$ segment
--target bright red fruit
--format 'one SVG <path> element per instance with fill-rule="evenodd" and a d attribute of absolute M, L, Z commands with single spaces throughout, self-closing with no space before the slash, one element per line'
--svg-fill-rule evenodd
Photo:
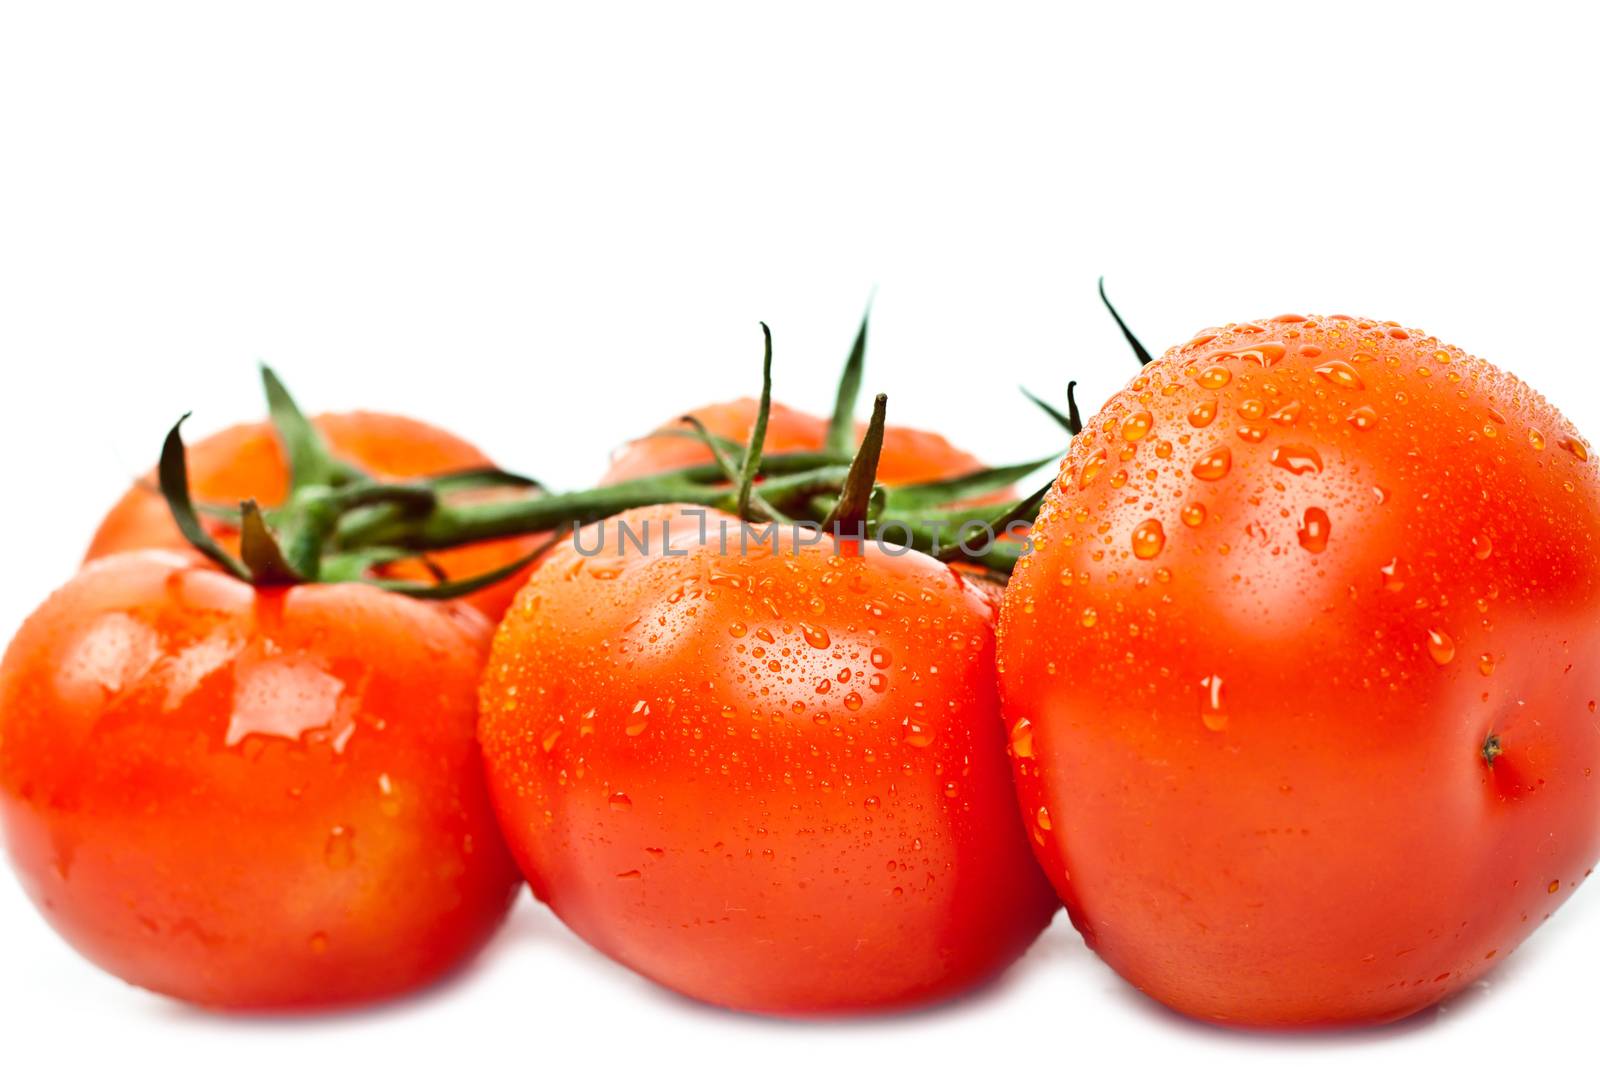
<path fill-rule="evenodd" d="M 1413 1013 L 1470 984 L 1507 955 L 1587 878 L 1600 846 L 1600 481 L 1588 447 L 1556 409 L 1515 378 L 1427 335 L 1369 319 L 1290 316 L 1207 331 L 1153 363 L 1093 419 L 1074 443 L 1005 598 L 999 644 L 1002 688 L 1023 808 L 1041 860 L 1089 943 L 1133 984 L 1184 1013 L 1234 1024 L 1292 1026 L 1380 1022 Z"/>
<path fill-rule="evenodd" d="M 1031 856 L 1016 814 L 997 703 L 993 656 L 994 593 L 989 585 L 915 552 L 896 556 L 870 544 L 858 555 L 836 553 L 833 538 L 800 545 L 793 527 L 745 527 L 721 513 L 664 507 L 631 511 L 605 523 L 606 547 L 595 553 L 597 526 L 578 532 L 588 558 L 569 540 L 554 548 L 519 596 L 498 632 L 482 690 L 481 735 L 501 827 L 535 890 L 572 929 L 613 958 L 682 993 L 733 1008 L 779 1014 L 887 1010 L 957 995 L 1011 963 L 1046 925 L 1057 904 Z M 619 524 L 649 541 L 617 553 Z M 741 553 L 741 530 L 775 538 Z"/>
<path fill-rule="evenodd" d="M 517 874 L 495 827 L 475 738 L 476 686 L 491 635 L 473 608 L 423 603 L 356 583 L 259 590 L 179 554 L 142 550 L 90 563 L 25 623 L 0 663 L 0 813 L 12 862 L 29 896 L 66 940 L 101 967 L 137 985 L 200 1004 L 241 1009 L 318 1008 L 400 994 L 431 982 L 467 958 L 496 929 L 512 898 Z"/>

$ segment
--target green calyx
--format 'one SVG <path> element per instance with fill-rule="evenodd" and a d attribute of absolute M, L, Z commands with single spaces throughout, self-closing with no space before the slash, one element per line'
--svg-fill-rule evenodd
<path fill-rule="evenodd" d="M 863 379 L 869 313 L 864 314 L 840 380 L 822 451 L 767 454 L 763 448 L 772 400 L 773 335 L 763 322 L 762 388 L 756 420 L 745 443 L 715 436 L 690 415 L 679 432 L 704 443 L 712 460 L 611 485 L 550 494 L 534 479 L 495 468 L 470 469 L 397 482 L 380 482 L 335 455 L 271 369 L 260 371 L 273 424 L 290 466 L 290 494 L 284 504 L 265 510 L 250 500 L 229 506 L 191 500 L 180 419 L 167 436 L 159 466 L 159 487 L 178 527 L 190 544 L 228 573 L 259 586 L 287 586 L 310 582 L 364 582 L 411 596 L 435 599 L 460 597 L 510 577 L 535 560 L 554 540 L 505 567 L 458 580 L 445 576 L 426 554 L 478 542 L 574 529 L 640 506 L 678 504 L 725 511 L 751 523 L 808 523 L 840 539 L 871 539 L 928 553 L 946 561 L 965 560 L 1003 578 L 1026 551 L 1026 543 L 1001 536 L 1034 520 L 1048 484 L 1020 501 L 984 502 L 1058 459 L 1060 454 L 923 483 L 885 487 L 876 478 L 884 438 L 887 398 L 879 393 L 859 447 L 855 442 L 855 409 Z M 1023 390 L 1069 437 L 1083 429 L 1073 381 L 1067 388 L 1067 413 Z M 434 574 L 434 582 L 398 581 L 381 576 L 384 566 L 418 559 Z M 201 516 L 237 529 L 240 551 L 231 555 L 212 536 Z M 486 488 L 522 489 L 517 495 L 493 499 L 461 499 L 462 492 Z M 1117 316 L 1117 322 L 1142 362 L 1150 358 Z"/>

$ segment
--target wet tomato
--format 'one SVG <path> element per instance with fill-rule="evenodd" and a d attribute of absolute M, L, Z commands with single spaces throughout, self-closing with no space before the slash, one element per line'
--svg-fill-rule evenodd
<path fill-rule="evenodd" d="M 899 485 L 936 481 L 980 470 L 984 464 L 934 432 L 891 426 L 886 429 L 877 473 L 880 484 Z M 684 435 L 684 423 L 675 420 L 652 434 L 627 443 L 615 453 L 601 484 L 608 484 L 712 461 L 710 451 L 700 442 Z M 828 421 L 779 404 L 772 404 L 765 440 L 766 455 L 822 450 Z M 691 413 L 713 434 L 743 443 L 748 436 L 759 408 L 756 399 L 744 399 L 701 407 Z M 857 426 L 857 440 L 865 430 L 865 423 Z"/>
<path fill-rule="evenodd" d="M 664 507 L 630 511 L 557 546 L 521 592 L 498 632 L 483 686 L 480 728 L 495 804 L 512 849 L 537 894 L 577 933 L 613 958 L 681 993 L 733 1008 L 781 1014 L 886 1010 L 958 994 L 1009 964 L 1036 936 L 1059 906 L 1031 857 L 1017 818 L 997 706 L 992 631 L 997 599 L 986 585 L 916 552 L 894 556 L 872 545 L 850 557 L 783 526 L 745 527 L 721 513 Z M 751 548 L 739 540 L 750 529 L 775 538 Z M 648 549 L 620 539 L 620 528 L 648 541 Z"/>
<path fill-rule="evenodd" d="M 386 997 L 426 985 L 468 957 L 501 922 L 518 880 L 495 826 L 475 740 L 476 686 L 491 634 L 481 614 L 465 606 L 423 604 L 364 585 L 311 585 L 262 591 L 176 553 L 139 550 L 90 563 L 25 623 L 0 663 L 0 814 L 13 864 L 27 892 L 51 924 L 86 957 L 128 982 L 195 1003 L 237 1009 L 308 1009 Z"/>
<path fill-rule="evenodd" d="M 322 415 L 312 420 L 335 456 L 377 478 L 396 481 L 489 466 L 489 460 L 476 447 L 434 426 L 402 416 L 357 412 Z M 278 436 L 267 422 L 233 426 L 187 447 L 191 489 L 197 501 L 230 507 L 252 498 L 264 508 L 280 505 L 289 489 L 289 471 Z M 103 519 L 86 555 L 89 560 L 136 548 L 164 548 L 190 552 L 189 546 L 178 530 L 160 493 L 153 490 L 154 475 L 147 485 L 132 486 Z M 528 555 L 541 539 L 537 536 L 485 542 L 436 552 L 429 558 L 445 576 L 460 579 L 491 571 Z M 520 574 L 462 598 L 495 620 L 502 614 L 526 576 Z M 421 563 L 408 561 L 385 568 L 388 577 L 427 581 L 432 572 Z M 228 525 L 207 517 L 207 527 L 229 552 L 237 553 L 238 532 Z"/>
<path fill-rule="evenodd" d="M 1071 449 L 1005 600 L 998 646 L 1003 696 L 1022 805 L 1040 858 L 1089 944 L 1135 985 L 1186 1014 L 1237 1024 L 1283 1026 L 1379 1022 L 1412 1013 L 1470 984 L 1511 951 L 1586 878 L 1600 846 L 1600 482 L 1588 447 L 1553 407 L 1512 376 L 1419 332 L 1365 319 L 1288 317 L 1207 331 L 1155 362 L 1093 419 Z"/>

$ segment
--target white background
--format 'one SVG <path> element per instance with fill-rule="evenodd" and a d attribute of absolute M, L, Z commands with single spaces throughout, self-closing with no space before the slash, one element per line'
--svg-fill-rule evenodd
<path fill-rule="evenodd" d="M 1360 4 L 837 5 L 436 5 L 9 3 L 0 8 L 0 455 L 5 490 L 0 635 L 70 574 L 100 512 L 152 458 L 175 415 L 194 409 L 194 434 L 260 414 L 252 363 L 270 359 L 312 409 L 363 407 L 414 413 L 469 435 L 503 462 L 569 487 L 594 479 L 610 446 L 694 404 L 749 393 L 758 373 L 760 317 L 775 328 L 780 398 L 822 411 L 869 289 L 880 284 L 867 386 L 889 390 L 895 421 L 936 427 L 995 462 L 1047 453 L 1057 438 L 1014 389 L 1060 390 L 1070 374 L 1101 399 L 1133 370 L 1092 289 L 1102 271 L 1128 317 L 1157 349 L 1215 323 L 1297 310 L 1400 319 L 1509 366 L 1558 401 L 1591 439 L 1600 434 L 1597 350 L 1596 19 L 1585 5 Z M 302 1022 L 218 1020 L 125 987 L 75 958 L 6 879 L 0 882 L 0 1048 L 106 1061 L 420 1063 L 478 1053 L 527 1062 L 586 1062 L 597 1055 L 690 1061 L 892 1063 L 1004 1057 L 1024 1063 L 1270 1057 L 1539 1062 L 1591 1046 L 1600 898 L 1585 890 L 1482 987 L 1417 1020 L 1378 1032 L 1300 1039 L 1237 1036 L 1179 1020 L 1128 990 L 1060 921 L 1000 984 L 954 1006 L 899 1019 L 812 1027 L 735 1017 L 686 1003 L 603 961 L 530 903 L 468 974 L 416 1000 L 350 1017 Z"/>

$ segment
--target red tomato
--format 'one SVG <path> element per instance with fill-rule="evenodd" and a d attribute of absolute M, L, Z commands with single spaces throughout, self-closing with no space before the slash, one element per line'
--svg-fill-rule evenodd
<path fill-rule="evenodd" d="M 130 982 L 185 1000 L 229 1009 L 315 1008 L 394 995 L 428 984 L 469 956 L 497 927 L 513 896 L 517 875 L 495 827 L 474 736 L 477 680 L 489 643 L 489 627 L 472 608 L 419 603 L 366 585 L 308 585 L 260 591 L 178 554 L 150 551 L 119 554 L 88 565 L 25 623 L 0 663 L 0 813 L 13 863 L 28 894 L 62 936 L 93 962 Z"/>
<path fill-rule="evenodd" d="M 1241 1025 L 1294 1026 L 1380 1022 L 1411 1014 L 1474 982 L 1537 927 L 1587 876 L 1600 848 L 1600 483 L 1586 445 L 1553 407 L 1512 376 L 1423 334 L 1368 320 L 1288 317 L 1207 331 L 1150 366 L 1077 437 L 1035 528 L 1035 546 L 1006 593 L 999 644 L 1003 694 L 1022 803 L 1041 860 L 1087 941 L 1129 981 L 1182 1013 Z"/>
<path fill-rule="evenodd" d="M 942 480 L 982 469 L 985 464 L 935 433 L 893 426 L 886 428 L 878 469 L 878 481 L 889 486 Z M 610 484 L 678 468 L 711 462 L 713 458 L 704 444 L 683 435 L 685 424 L 679 420 L 662 426 L 657 432 L 624 445 L 614 455 L 601 484 Z M 828 421 L 775 403 L 770 410 L 764 448 L 766 455 L 822 450 Z M 742 443 L 747 439 L 756 417 L 759 402 L 746 398 L 702 407 L 692 412 L 712 434 Z M 865 431 L 865 424 L 857 424 L 857 439 Z"/>
<path fill-rule="evenodd" d="M 401 416 L 360 412 L 322 415 L 312 420 L 336 457 L 354 464 L 372 476 L 391 481 L 488 466 L 490 461 L 477 448 L 439 428 Z M 277 435 L 268 423 L 236 425 L 188 446 L 187 453 L 191 490 L 196 501 L 231 506 L 252 498 L 265 509 L 282 503 L 289 489 L 289 471 Z M 89 560 L 136 548 L 164 548 L 191 551 L 172 520 L 164 498 L 148 486 L 131 487 L 102 521 L 85 558 Z M 486 573 L 529 554 L 542 539 L 539 535 L 489 542 L 441 551 L 429 557 L 448 577 L 459 579 Z M 462 598 L 495 620 L 501 616 L 526 576 L 522 573 Z M 388 577 L 429 581 L 431 572 L 420 563 L 410 561 L 385 569 Z M 237 553 L 237 532 L 209 518 L 205 524 L 228 551 Z"/>
<path fill-rule="evenodd" d="M 569 540 L 553 549 L 506 615 L 485 673 L 480 726 L 495 804 L 513 851 L 537 893 L 582 937 L 626 965 L 688 996 L 739 1009 L 784 1014 L 893 1009 L 953 996 L 1005 967 L 1036 937 L 1057 906 L 1018 825 L 997 706 L 992 643 L 995 597 L 988 586 L 916 552 L 894 557 L 871 545 L 858 557 L 835 555 L 832 541 L 797 547 L 792 527 L 741 556 L 738 521 L 711 511 L 703 543 L 695 510 L 663 507 L 631 511 L 605 523 L 608 547 L 587 559 Z M 619 523 L 650 540 L 649 550 L 617 553 Z M 595 526 L 577 534 L 586 551 L 594 549 Z M 717 531 L 721 521 L 731 523 L 726 554 Z"/>

